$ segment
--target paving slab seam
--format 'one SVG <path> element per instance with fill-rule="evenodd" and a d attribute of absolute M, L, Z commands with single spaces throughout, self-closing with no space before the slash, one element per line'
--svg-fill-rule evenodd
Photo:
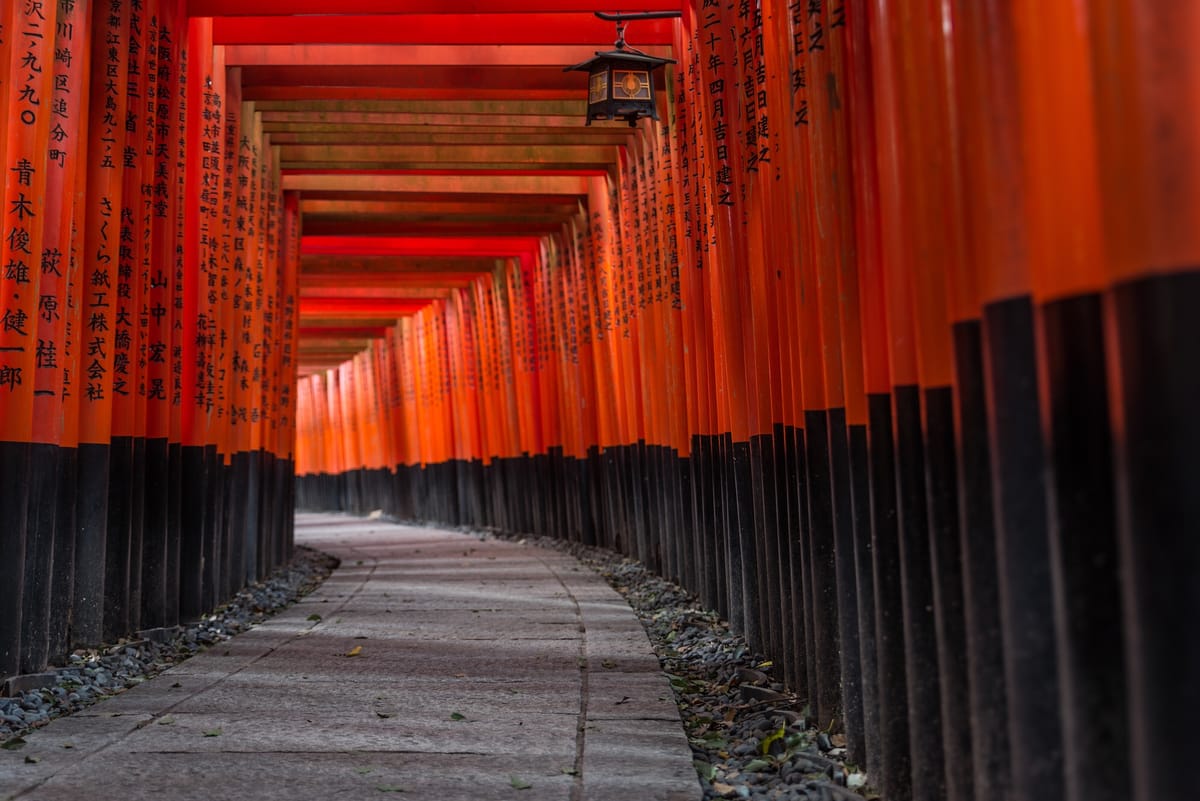
<path fill-rule="evenodd" d="M 584 778 L 584 756 L 588 715 L 588 680 L 587 629 L 579 602 L 575 595 L 564 579 L 544 557 L 534 549 L 533 554 L 554 577 L 563 588 L 573 605 L 579 626 L 580 703 L 576 739 L 576 753 L 573 767 L 574 773 L 570 796 L 570 801 L 581 801 L 583 792 Z"/>
<path fill-rule="evenodd" d="M 324 621 L 314 621 L 309 627 L 288 637 L 284 641 L 268 647 L 254 658 L 223 675 L 214 678 L 195 691 L 182 694 L 178 700 L 138 721 L 132 726 L 120 731 L 118 736 L 109 742 L 80 755 L 79 759 L 62 765 L 56 770 L 38 779 L 35 783 L 8 796 L 13 801 L 28 797 L 64 771 L 73 769 L 100 756 L 123 741 L 129 735 L 165 718 L 182 705 L 202 695 L 221 683 L 251 667 L 280 649 L 306 636 Z M 370 580 L 378 566 L 378 558 L 369 557 L 373 562 L 362 581 L 345 598 L 335 609 L 335 613 L 342 610 L 360 593 Z M 164 678 L 176 668 L 171 668 L 159 675 Z M 359 548 L 348 547 L 351 552 L 362 553 Z M 341 565 L 330 575 L 331 579 L 341 569 Z M 243 633 L 249 633 L 261 628 L 256 626 Z M 315 594 L 322 592 L 319 587 Z M 179 665 L 187 665 L 187 660 Z"/>

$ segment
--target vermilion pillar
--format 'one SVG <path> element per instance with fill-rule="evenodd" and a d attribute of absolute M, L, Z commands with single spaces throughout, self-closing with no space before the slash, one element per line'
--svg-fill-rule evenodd
<path fill-rule="evenodd" d="M 46 219 L 49 136 L 52 125 L 55 8 L 44 9 L 40 4 L 18 4 L 0 13 L 5 43 L 0 52 L 7 78 L 0 86 L 0 104 L 8 117 L 0 163 L 4 171 L 4 204 L 0 212 L 0 365 L 0 485 L 5 507 L 13 511 L 10 528 L 0 535 L 0 564 L 4 564 L 0 593 L 0 675 L 17 672 L 21 666 L 21 626 L 23 607 L 40 618 L 45 615 L 46 583 L 38 581 L 28 589 L 36 595 L 31 605 L 23 605 L 27 545 L 34 564 L 43 563 L 47 569 L 54 536 L 41 531 L 36 519 L 28 541 L 28 509 L 31 488 L 31 435 L 37 379 L 41 263 Z M 28 664 L 40 662 L 45 656 L 45 645 L 39 636 Z M 39 456 L 38 476 L 47 475 Z"/>

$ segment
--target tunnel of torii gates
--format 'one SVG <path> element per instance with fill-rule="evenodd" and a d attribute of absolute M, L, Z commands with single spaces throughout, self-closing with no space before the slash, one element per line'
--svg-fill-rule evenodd
<path fill-rule="evenodd" d="M 5 0 L 0 11 L 0 157 L 4 170 L 0 345 L 0 677 L 38 671 L 70 650 L 193 619 L 289 558 L 293 506 L 547 535 L 619 550 L 690 589 L 772 660 L 822 727 L 844 728 L 851 753 L 886 799 L 1194 799 L 1193 761 L 1200 750 L 1200 38 L 1200 4 L 1175 0 L 640 0 L 638 10 L 680 10 L 683 17 L 630 23 L 629 43 L 676 62 L 658 75 L 659 121 L 583 125 L 587 77 L 562 69 L 612 45 L 614 31 L 588 0 Z"/>

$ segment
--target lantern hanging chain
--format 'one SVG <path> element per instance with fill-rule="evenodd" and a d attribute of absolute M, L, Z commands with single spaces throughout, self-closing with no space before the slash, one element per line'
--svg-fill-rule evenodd
<path fill-rule="evenodd" d="M 617 38 L 615 44 L 616 49 L 620 51 L 627 51 L 643 55 L 647 55 L 642 51 L 628 45 L 625 36 L 627 24 L 630 20 L 653 19 L 668 19 L 681 17 L 683 13 L 676 11 L 661 11 L 659 12 L 616 13 L 594 12 L 595 16 L 603 20 L 615 22 Z"/>

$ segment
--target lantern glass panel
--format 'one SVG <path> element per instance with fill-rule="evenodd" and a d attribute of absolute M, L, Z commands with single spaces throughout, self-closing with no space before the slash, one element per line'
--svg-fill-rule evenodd
<path fill-rule="evenodd" d="M 613 100 L 643 100 L 648 101 L 652 99 L 651 91 L 650 76 L 648 71 L 613 69 Z"/>
<path fill-rule="evenodd" d="M 606 68 L 603 68 L 590 74 L 589 89 L 589 95 L 588 100 L 589 104 L 600 103 L 608 100 L 608 72 Z"/>

